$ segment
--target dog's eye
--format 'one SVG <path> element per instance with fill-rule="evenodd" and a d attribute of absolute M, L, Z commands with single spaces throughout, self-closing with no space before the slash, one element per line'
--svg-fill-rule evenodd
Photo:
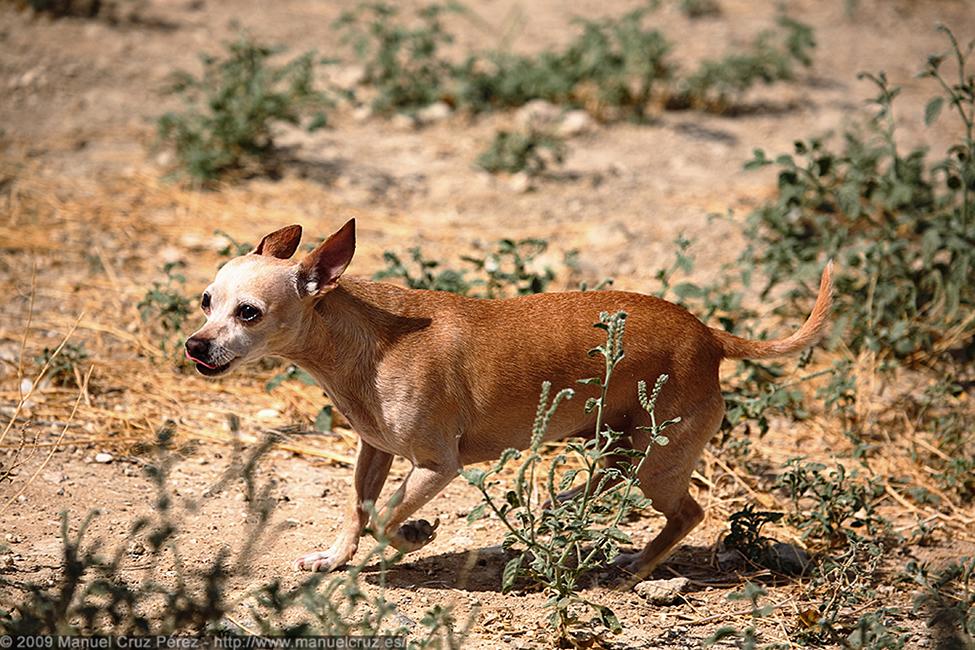
<path fill-rule="evenodd" d="M 237 316 L 241 321 L 248 322 L 252 322 L 261 317 L 261 311 L 257 308 L 248 304 L 240 304 L 237 309 Z"/>
<path fill-rule="evenodd" d="M 205 292 L 201 298 L 201 308 L 204 312 L 209 311 L 211 304 L 211 299 L 209 294 Z"/>

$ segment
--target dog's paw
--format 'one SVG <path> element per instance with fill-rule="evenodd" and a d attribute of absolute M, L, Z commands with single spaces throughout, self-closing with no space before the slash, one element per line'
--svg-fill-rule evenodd
<path fill-rule="evenodd" d="M 393 537 L 390 541 L 395 548 L 400 551 L 406 553 L 419 549 L 433 541 L 436 537 L 436 531 L 440 524 L 440 520 L 436 518 L 433 524 L 423 519 L 407 522 L 400 526 Z"/>
<path fill-rule="evenodd" d="M 616 556 L 611 562 L 601 581 L 606 586 L 619 591 L 629 591 L 648 575 L 641 552 L 633 553 L 622 553 Z"/>
<path fill-rule="evenodd" d="M 298 558 L 293 564 L 293 568 L 297 571 L 324 572 L 329 572 L 333 570 L 343 563 L 339 559 L 335 554 L 329 551 L 310 553 Z"/>

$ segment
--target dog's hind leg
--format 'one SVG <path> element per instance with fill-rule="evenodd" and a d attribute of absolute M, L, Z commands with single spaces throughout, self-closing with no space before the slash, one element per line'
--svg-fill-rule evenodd
<path fill-rule="evenodd" d="M 692 531 L 704 518 L 704 512 L 700 505 L 686 492 L 674 508 L 664 513 L 666 517 L 666 525 L 641 551 L 630 554 L 621 554 L 615 558 L 614 564 L 629 575 L 627 584 L 631 585 L 646 578 L 663 562 L 686 535 Z"/>
<path fill-rule="evenodd" d="M 393 547 L 404 553 L 419 549 L 435 539 L 439 519 L 432 524 L 424 520 L 406 522 L 407 519 L 435 496 L 454 478 L 458 475 L 460 468 L 459 462 L 446 462 L 436 465 L 415 466 L 397 491 L 391 498 L 380 520 L 384 527 L 384 535 Z"/>
<path fill-rule="evenodd" d="M 393 456 L 371 446 L 360 439 L 358 453 L 354 473 L 354 493 L 348 504 L 340 531 L 332 546 L 326 551 L 307 554 L 297 559 L 294 564 L 296 569 L 314 571 L 330 571 L 348 562 L 354 555 L 368 519 L 369 513 L 366 508 L 366 502 L 376 503 L 389 472 Z"/>

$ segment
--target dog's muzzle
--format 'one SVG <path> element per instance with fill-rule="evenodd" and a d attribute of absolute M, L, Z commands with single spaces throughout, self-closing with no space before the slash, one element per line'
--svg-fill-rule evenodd
<path fill-rule="evenodd" d="M 221 346 L 214 346 L 211 340 L 191 337 L 185 342 L 186 357 L 196 364 L 196 369 L 202 374 L 209 377 L 220 375 L 228 370 L 234 358 L 233 354 Z"/>

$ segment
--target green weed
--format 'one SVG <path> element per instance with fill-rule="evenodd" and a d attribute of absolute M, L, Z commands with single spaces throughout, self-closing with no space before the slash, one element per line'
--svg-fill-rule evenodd
<path fill-rule="evenodd" d="M 35 362 L 40 366 L 48 365 L 47 375 L 53 385 L 65 387 L 80 387 L 82 382 L 81 364 L 91 356 L 82 344 L 65 343 L 59 353 L 55 354 L 55 350 L 45 347 L 41 354 L 35 358 Z"/>
<path fill-rule="evenodd" d="M 297 125 L 310 116 L 309 130 L 326 125 L 325 108 L 331 103 L 323 93 L 315 89 L 313 81 L 314 55 L 310 52 L 282 65 L 271 64 L 271 58 L 281 50 L 257 42 L 242 34 L 236 41 L 227 44 L 224 57 L 203 56 L 203 75 L 197 78 L 186 72 L 177 73 L 170 92 L 182 95 L 186 107 L 183 111 L 166 113 L 158 121 L 159 142 L 172 146 L 183 172 L 198 181 L 211 182 L 231 173 L 262 171 L 274 146 L 274 127 L 282 122 Z"/>
<path fill-rule="evenodd" d="M 540 453 L 543 437 L 557 408 L 576 393 L 569 387 L 560 391 L 549 401 L 551 384 L 543 384 L 529 449 L 525 452 L 507 449 L 489 470 L 467 469 L 462 475 L 481 492 L 483 501 L 467 518 L 472 521 L 491 511 L 508 529 L 502 546 L 517 553 L 503 569 L 502 591 L 511 591 L 520 578 L 540 587 L 550 596 L 544 605 L 551 611 L 550 621 L 563 641 L 581 633 L 578 606 L 585 606 L 594 613 L 599 624 L 617 633 L 621 625 L 609 607 L 589 600 L 579 591 L 579 578 L 616 556 L 620 545 L 630 541 L 619 525 L 630 510 L 645 508 L 650 502 L 639 492 L 638 472 L 655 445 L 668 444 L 662 432 L 680 418 L 658 422 L 654 406 L 668 376 L 659 376 L 649 396 L 642 380 L 637 388 L 641 404 L 650 416 L 650 443 L 646 449 L 625 451 L 618 446 L 622 434 L 605 425 L 606 398 L 614 369 L 622 357 L 626 313 L 611 314 L 603 313 L 595 326 L 606 332 L 606 342 L 590 352 L 604 357 L 604 377 L 583 379 L 578 382 L 596 389 L 598 396 L 586 399 L 585 410 L 596 414 L 593 438 L 569 441 L 564 452 L 547 462 Z M 501 481 L 496 477 L 511 466 L 517 471 L 513 486 L 499 491 Z M 558 496 L 574 485 L 580 490 L 569 499 Z M 546 503 L 539 504 L 535 493 L 539 481 Z M 605 462 L 623 457 L 622 462 Z"/>
<path fill-rule="evenodd" d="M 173 355 L 184 345 L 183 326 L 190 313 L 190 300 L 183 294 L 186 278 L 176 270 L 185 266 L 184 262 L 165 263 L 161 270 L 166 277 L 166 283 L 154 282 L 137 306 L 143 323 L 149 327 L 151 332 L 159 337 L 159 348 L 165 355 Z"/>
<path fill-rule="evenodd" d="M 534 269 L 534 260 L 548 249 L 548 241 L 537 239 L 526 239 L 520 240 L 504 239 L 496 242 L 494 250 L 486 253 L 478 251 L 461 257 L 461 261 L 470 268 L 443 268 L 444 262 L 425 258 L 419 247 L 409 249 L 410 260 L 405 261 L 393 251 L 386 251 L 383 256 L 387 267 L 374 275 L 374 279 L 381 280 L 396 279 L 411 288 L 445 291 L 476 297 L 497 298 L 531 294 L 543 292 L 555 278 L 555 272 L 547 266 L 540 271 Z"/>
<path fill-rule="evenodd" d="M 778 165 L 778 198 L 751 214 L 748 237 L 757 243 L 741 255 L 759 267 L 768 279 L 762 297 L 778 286 L 802 283 L 789 294 L 794 297 L 810 295 L 823 258 L 831 257 L 839 261 L 835 278 L 838 314 L 844 341 L 856 353 L 865 349 L 898 363 L 914 365 L 955 357 L 975 357 L 975 320 L 969 317 L 975 306 L 975 285 L 970 280 L 975 263 L 975 231 L 971 191 L 975 184 L 975 142 L 972 138 L 972 112 L 975 108 L 972 77 L 966 70 L 967 58 L 951 37 L 962 83 L 951 85 L 940 75 L 944 57 L 932 57 L 923 74 L 942 83 L 942 92 L 928 104 L 928 121 L 936 119 L 943 103 L 950 105 L 964 128 L 961 140 L 950 148 L 947 157 L 930 164 L 923 148 L 902 154 L 896 143 L 893 105 L 899 89 L 890 85 L 884 74 L 863 76 L 877 87 L 875 118 L 866 132 L 846 131 L 842 151 L 835 152 L 819 139 L 795 142 L 794 155 L 781 155 L 772 162 L 760 149 L 747 167 Z"/>
<path fill-rule="evenodd" d="M 345 11 L 333 26 L 342 33 L 342 40 L 353 46 L 359 58 L 365 65 L 365 82 L 373 86 L 377 94 L 371 105 L 377 112 L 389 114 L 396 111 L 411 112 L 445 98 L 448 93 L 446 86 L 452 73 L 451 66 L 440 54 L 440 48 L 451 43 L 454 37 L 445 30 L 442 19 L 445 13 L 463 11 L 458 3 L 425 5 L 416 12 L 415 25 L 411 25 L 401 18 L 399 10 L 395 5 L 377 2 L 363 4 L 352 10 Z"/>
<path fill-rule="evenodd" d="M 794 80 L 797 64 L 807 67 L 812 65 L 811 53 L 815 46 L 813 31 L 809 26 L 786 16 L 780 16 L 777 20 L 779 31 L 768 30 L 760 33 L 748 51 L 731 53 L 718 60 L 706 60 L 689 76 L 679 79 L 666 104 L 671 108 L 695 107 L 717 112 L 724 112 L 740 103 L 745 93 L 759 82 L 769 85 L 776 82 Z"/>
<path fill-rule="evenodd" d="M 826 473 L 826 466 L 820 463 L 808 463 L 796 457 L 786 464 L 786 470 L 779 478 L 779 486 L 785 488 L 791 501 L 793 510 L 788 520 L 803 532 L 804 539 L 821 539 L 829 545 L 845 544 L 850 540 L 875 537 L 885 534 L 890 525 L 876 510 L 878 498 L 885 492 L 882 483 L 879 479 L 863 480 L 856 470 L 848 472 L 841 463 Z M 803 507 L 808 502 L 809 507 Z"/>
<path fill-rule="evenodd" d="M 491 173 L 507 172 L 512 173 L 524 172 L 531 178 L 543 173 L 553 164 L 560 165 L 563 161 L 567 150 L 563 140 L 557 136 L 532 130 L 524 133 L 502 130 L 497 132 L 491 144 L 477 159 L 478 166 Z"/>

